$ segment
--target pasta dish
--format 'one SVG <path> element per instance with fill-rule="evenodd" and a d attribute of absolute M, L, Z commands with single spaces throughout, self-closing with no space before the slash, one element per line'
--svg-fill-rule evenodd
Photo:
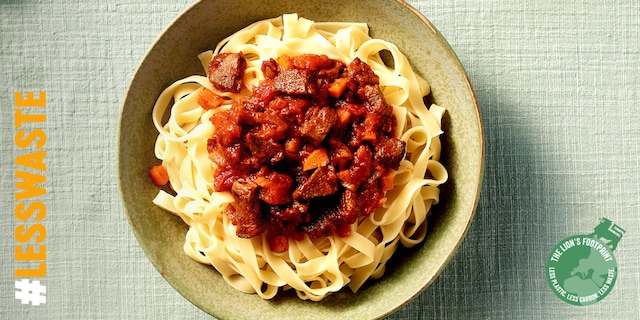
<path fill-rule="evenodd" d="M 152 111 L 152 120 L 158 132 L 154 153 L 162 163 L 152 168 L 150 174 L 155 185 L 170 185 L 159 190 L 152 202 L 179 217 L 188 225 L 184 246 L 185 253 L 194 260 L 214 267 L 230 285 L 240 291 L 271 299 L 281 290 L 294 290 L 300 299 L 318 301 L 346 286 L 356 293 L 367 280 L 381 277 L 389 260 L 398 246 L 412 247 L 426 239 L 427 218 L 439 198 L 439 186 L 447 180 L 447 170 L 440 162 L 443 108 L 425 98 L 431 94 L 429 84 L 412 69 L 403 53 L 392 43 L 370 37 L 367 25 L 362 23 L 315 22 L 290 13 L 279 17 L 255 22 L 219 42 L 215 48 L 198 55 L 205 74 L 189 76 L 173 83 L 160 94 Z"/>

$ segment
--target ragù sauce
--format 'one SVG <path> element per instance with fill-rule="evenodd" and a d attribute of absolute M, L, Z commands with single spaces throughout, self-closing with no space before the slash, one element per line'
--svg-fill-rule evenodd
<path fill-rule="evenodd" d="M 305 234 L 312 238 L 335 235 L 344 237 L 350 235 L 350 227 L 360 216 L 366 216 L 386 202 L 385 193 L 393 188 L 393 175 L 405 153 L 405 142 L 393 137 L 396 126 L 396 120 L 379 87 L 379 78 L 366 63 L 357 58 L 347 65 L 322 55 L 305 54 L 297 56 L 284 56 L 264 61 L 261 68 L 265 79 L 254 87 L 251 94 L 235 101 L 229 110 L 214 113 L 210 120 L 214 126 L 214 133 L 208 141 L 208 151 L 217 168 L 214 174 L 214 187 L 217 192 L 230 191 L 236 201 L 224 211 L 237 228 L 237 236 L 248 239 L 265 232 L 272 251 L 281 252 L 288 249 L 287 238 L 301 239 Z M 208 75 L 210 82 L 218 91 L 241 92 L 246 63 L 243 53 L 222 53 L 215 56 L 210 63 Z M 222 104 L 222 98 L 205 88 L 200 95 L 199 102 L 203 107 L 212 108 Z"/>

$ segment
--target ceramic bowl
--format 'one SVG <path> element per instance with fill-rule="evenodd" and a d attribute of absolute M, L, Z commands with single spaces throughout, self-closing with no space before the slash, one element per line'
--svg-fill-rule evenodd
<path fill-rule="evenodd" d="M 296 1 L 292 0 L 206 0 L 197 2 L 187 9 L 162 33 L 143 59 L 131 82 L 121 111 L 117 149 L 119 184 L 125 212 L 139 244 L 157 270 L 182 295 L 198 307 L 220 319 L 300 319 L 315 318 L 366 319 L 383 317 L 397 310 L 424 290 L 444 269 L 465 236 L 473 217 L 480 190 L 483 167 L 483 133 L 477 102 L 470 82 L 456 55 L 434 26 L 416 10 L 402 1 L 382 0 Z M 229 286 L 213 268 L 193 261 L 182 250 L 187 227 L 179 218 L 160 209 L 150 202 L 158 191 L 147 176 L 150 165 L 157 163 L 153 150 L 156 134 L 151 119 L 151 110 L 160 92 L 174 81 L 195 74 L 202 74 L 202 67 L 196 56 L 201 52 L 213 48 L 218 41 L 255 21 L 295 12 L 305 18 L 316 21 L 340 21 L 363 22 L 369 24 L 371 36 L 395 43 L 407 56 L 414 69 L 430 83 L 435 103 L 448 108 L 443 123 L 443 154 L 441 160 L 449 171 L 449 180 L 442 188 L 441 199 L 428 222 L 428 236 L 423 244 L 397 253 L 388 263 L 385 275 L 379 279 L 370 281 L 355 295 L 347 289 L 329 296 L 320 302 L 302 301 L 293 294 L 285 294 L 270 300 L 264 300 L 256 295 L 242 293 Z"/>

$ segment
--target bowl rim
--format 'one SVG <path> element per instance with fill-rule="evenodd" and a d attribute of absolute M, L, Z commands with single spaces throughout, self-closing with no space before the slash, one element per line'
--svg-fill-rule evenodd
<path fill-rule="evenodd" d="M 468 87 L 471 97 L 479 134 L 479 164 L 476 175 L 478 183 L 475 186 L 474 197 L 472 205 L 463 229 L 456 240 L 453 248 L 439 265 L 434 274 L 422 285 L 420 289 L 409 296 L 400 304 L 393 309 L 381 316 L 387 316 L 397 311 L 421 294 L 437 279 L 458 251 L 468 232 L 471 224 L 475 216 L 481 193 L 485 162 L 485 137 L 483 124 L 479 105 L 477 97 L 469 76 L 456 53 L 448 41 L 424 14 L 404 0 L 394 0 L 402 5 L 420 19 L 424 25 L 431 29 L 435 33 L 446 49 L 448 54 L 454 59 L 458 68 L 458 72 L 464 77 L 465 83 Z"/>

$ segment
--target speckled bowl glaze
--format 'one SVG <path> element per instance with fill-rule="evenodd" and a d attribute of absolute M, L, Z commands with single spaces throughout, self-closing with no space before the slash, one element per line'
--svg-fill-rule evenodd
<path fill-rule="evenodd" d="M 461 243 L 471 222 L 479 195 L 483 168 L 483 133 L 477 102 L 470 82 L 454 52 L 433 25 L 416 10 L 402 1 L 378 0 L 297 1 L 293 0 L 205 0 L 193 4 L 168 27 L 147 53 L 132 80 L 121 111 L 117 149 L 119 182 L 124 207 L 132 229 L 142 249 L 163 277 L 183 296 L 201 309 L 220 319 L 367 319 L 383 317 L 395 311 L 423 291 L 442 271 Z M 356 295 L 346 289 L 319 302 L 301 301 L 292 293 L 285 293 L 271 300 L 264 300 L 256 295 L 240 293 L 228 285 L 212 267 L 199 264 L 185 255 L 182 248 L 187 227 L 180 219 L 156 207 L 151 202 L 157 191 L 148 178 L 148 168 L 157 162 L 153 152 L 156 135 L 151 119 L 151 110 L 160 92 L 175 80 L 194 74 L 203 74 L 196 54 L 213 48 L 218 41 L 252 22 L 294 12 L 313 21 L 340 21 L 367 22 L 372 36 L 394 42 L 406 54 L 413 67 L 431 84 L 435 102 L 449 109 L 444 119 L 443 154 L 441 160 L 448 169 L 450 178 L 441 191 L 441 199 L 428 222 L 428 235 L 423 245 L 398 251 L 389 263 L 382 279 L 370 280 Z"/>

